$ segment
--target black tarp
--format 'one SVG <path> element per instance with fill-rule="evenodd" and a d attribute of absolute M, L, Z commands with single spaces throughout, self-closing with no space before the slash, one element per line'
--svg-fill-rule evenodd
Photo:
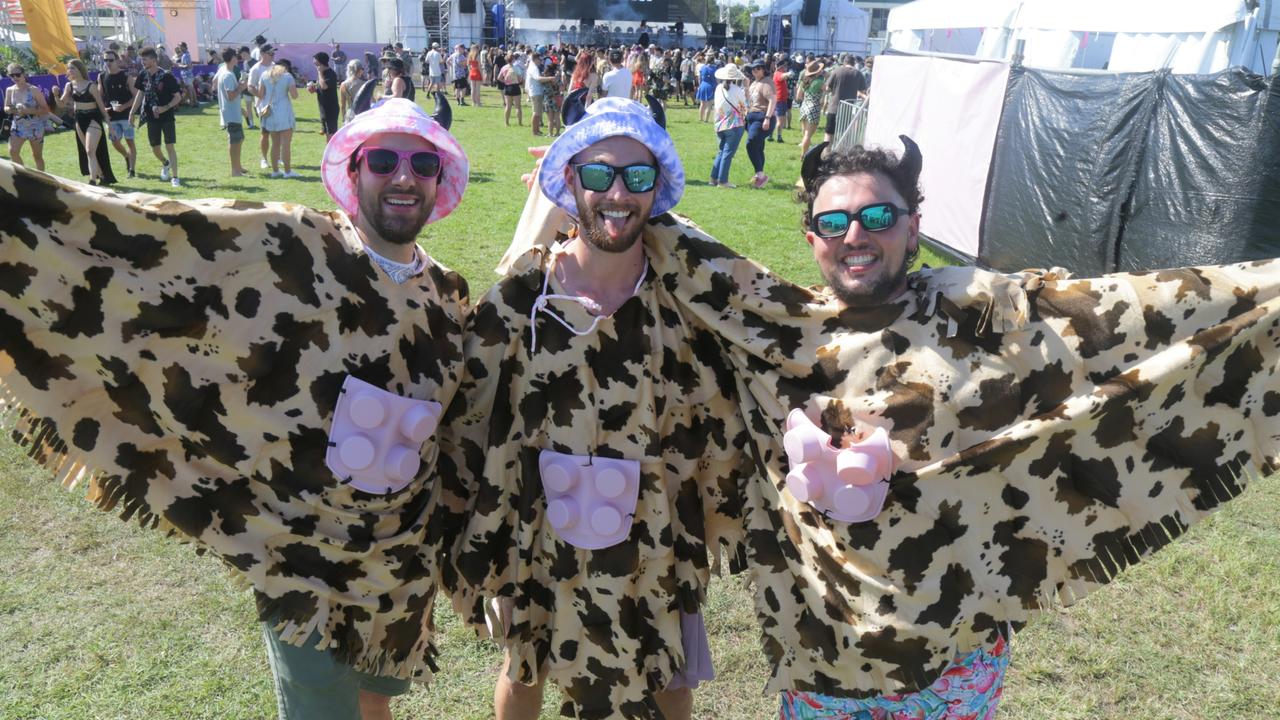
<path fill-rule="evenodd" d="M 1005 271 L 1059 265 L 1085 277 L 1115 271 L 1228 262 L 1280 255 L 1280 96 L 1261 78 L 1238 69 L 1210 75 L 1173 75 L 1167 71 L 1117 74 L 1084 74 L 1013 67 L 995 146 L 979 247 L 979 264 Z"/>

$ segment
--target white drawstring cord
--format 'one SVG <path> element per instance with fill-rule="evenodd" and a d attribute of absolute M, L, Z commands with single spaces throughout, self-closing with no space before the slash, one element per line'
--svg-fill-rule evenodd
<path fill-rule="evenodd" d="M 576 336 L 583 336 L 594 332 L 602 317 L 603 308 L 593 300 L 580 296 L 548 293 L 549 281 L 556 255 L 565 251 L 564 246 L 557 242 L 551 247 L 551 258 L 545 273 L 541 293 L 535 301 L 530 314 L 531 344 L 530 354 L 537 351 L 537 315 L 540 310 L 547 314 Z M 550 300 L 565 300 L 577 302 L 594 315 L 593 323 L 585 330 L 579 331 L 566 320 L 547 307 Z M 642 271 L 629 297 L 637 294 L 648 273 L 649 265 L 646 256 Z"/>

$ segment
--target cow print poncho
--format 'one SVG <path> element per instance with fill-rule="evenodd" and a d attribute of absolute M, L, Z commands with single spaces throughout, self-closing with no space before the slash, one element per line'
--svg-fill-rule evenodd
<path fill-rule="evenodd" d="M 261 617 L 276 621 L 285 641 L 300 643 L 313 631 L 345 662 L 381 675 L 428 677 L 436 654 L 430 635 L 438 556 L 450 512 L 441 506 L 433 469 L 438 446 L 428 439 L 416 480 L 392 495 L 368 495 L 341 483 L 324 464 L 330 417 L 347 374 L 400 395 L 449 403 L 461 376 L 461 331 L 467 300 L 464 280 L 435 263 L 402 285 L 393 284 L 365 253 L 346 217 L 296 206 L 238 201 L 183 202 L 140 194 L 121 196 L 62 181 L 0 161 L 0 417 L 33 458 L 69 484 L 87 480 L 98 506 L 190 540 L 217 555 L 253 588 Z"/>
<path fill-rule="evenodd" d="M 831 297 L 791 285 L 676 219 L 653 220 L 653 267 L 679 301 L 679 311 L 713 332 L 727 346 L 761 478 L 745 488 L 748 568 L 772 673 L 768 690 L 800 689 L 841 696 L 907 692 L 926 687 L 952 661 L 1038 611 L 1082 597 L 1175 538 L 1242 490 L 1251 476 L 1275 471 L 1280 460 L 1280 260 L 1071 280 L 1059 271 L 998 276 L 969 267 L 915 272 L 905 295 L 876 309 L 844 309 Z M 782 442 L 783 421 L 794 407 L 805 410 L 840 446 L 877 427 L 888 429 L 898 464 L 883 511 L 871 521 L 845 524 L 794 499 L 784 483 L 789 464 Z"/>

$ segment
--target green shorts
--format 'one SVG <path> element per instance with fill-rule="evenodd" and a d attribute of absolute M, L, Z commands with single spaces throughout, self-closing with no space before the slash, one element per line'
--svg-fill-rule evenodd
<path fill-rule="evenodd" d="M 363 690 L 389 696 L 403 695 L 409 691 L 412 681 L 378 676 L 356 670 L 335 660 L 329 652 L 314 649 L 319 637 L 314 633 L 301 647 L 283 643 L 270 623 L 262 623 L 276 692 L 280 720 L 360 720 L 359 691 Z"/>
<path fill-rule="evenodd" d="M 240 144 L 244 139 L 243 125 L 240 123 L 227 123 L 225 129 L 229 140 L 229 144 L 232 145 Z"/>

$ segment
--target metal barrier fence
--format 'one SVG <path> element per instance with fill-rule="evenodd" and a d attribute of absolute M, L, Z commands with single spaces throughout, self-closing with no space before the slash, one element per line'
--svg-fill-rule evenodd
<path fill-rule="evenodd" d="M 837 110 L 835 131 L 831 149 L 837 151 L 849 150 L 863 142 L 868 114 L 868 101 L 864 100 L 855 101 L 843 100 Z"/>

